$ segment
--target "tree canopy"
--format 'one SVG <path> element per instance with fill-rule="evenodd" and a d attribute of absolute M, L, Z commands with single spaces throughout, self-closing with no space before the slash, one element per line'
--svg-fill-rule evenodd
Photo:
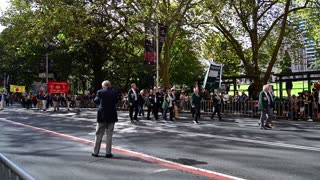
<path fill-rule="evenodd" d="M 261 88 L 262 83 L 267 83 L 274 66 L 282 60 L 278 55 L 284 52 L 285 45 L 291 43 L 290 48 L 297 46 L 295 41 L 287 41 L 300 33 L 293 22 L 299 12 L 299 17 L 306 17 L 306 14 L 311 14 L 315 17 L 319 16 L 319 2 L 310 0 L 300 1 L 285 0 L 265 1 L 228 0 L 224 1 L 213 0 L 114 0 L 110 1 L 100 0 L 63 0 L 57 1 L 41 0 L 11 0 L 11 5 L 1 16 L 1 23 L 7 27 L 0 35 L 0 70 L 12 75 L 12 82 L 29 85 L 34 81 L 45 81 L 39 77 L 39 62 L 47 55 L 54 63 L 53 73 L 55 80 L 70 80 L 79 84 L 85 89 L 89 85 L 91 90 L 99 89 L 103 80 L 108 79 L 113 82 L 114 86 L 125 89 L 133 82 L 138 82 L 142 88 L 153 87 L 155 80 L 155 66 L 144 64 L 144 48 L 145 32 L 151 29 L 154 35 L 155 23 L 162 23 L 168 30 L 160 56 L 160 72 L 162 85 L 169 88 L 171 84 L 185 84 L 191 86 L 199 75 L 203 77 L 204 69 L 199 60 L 213 60 L 218 63 L 224 64 L 224 75 L 235 75 L 243 73 L 257 75 L 253 80 L 257 91 Z M 315 29 L 319 28 L 318 18 L 311 18 L 310 23 Z M 313 37 L 317 38 L 317 34 L 312 31 Z"/>

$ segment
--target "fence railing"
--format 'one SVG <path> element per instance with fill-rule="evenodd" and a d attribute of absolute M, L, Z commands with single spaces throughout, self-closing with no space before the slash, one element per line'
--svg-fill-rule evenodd
<path fill-rule="evenodd" d="M 20 168 L 13 163 L 2 154 L 0 152 L 0 179 L 3 180 L 35 180 L 35 179 L 25 172 Z"/>
<path fill-rule="evenodd" d="M 300 119 L 311 120 L 309 119 L 320 120 L 320 104 L 317 102 L 293 101 L 274 101 L 274 118 Z M 251 117 L 256 116 L 260 116 L 260 112 L 258 110 L 258 101 L 254 100 L 248 100 L 244 102 L 238 101 L 237 102 L 231 101 L 224 101 L 220 103 L 221 114 L 235 116 L 249 116 Z M 71 103 L 71 107 L 74 108 L 78 107 L 81 108 L 93 108 L 97 106 L 93 101 L 93 99 L 83 99 L 80 101 L 75 101 Z M 201 100 L 201 113 L 208 114 L 213 112 L 213 104 L 211 100 Z M 191 112 L 191 105 L 189 100 L 181 101 L 179 100 L 175 102 L 180 112 Z M 118 102 L 117 108 L 121 110 L 128 110 L 129 104 L 127 100 L 122 100 Z M 61 106 L 66 106 L 66 104 L 62 103 Z M 143 107 L 146 109 L 146 106 Z"/>
<path fill-rule="evenodd" d="M 278 118 L 294 119 L 309 120 L 311 119 L 316 120 L 320 120 L 320 111 L 318 102 L 310 102 L 288 101 L 275 101 L 273 110 L 274 114 L 273 115 L 275 119 Z M 239 102 L 228 101 L 222 102 L 220 105 L 221 114 L 229 116 L 250 116 L 248 117 L 260 116 L 260 111 L 258 111 L 258 101 L 254 100 L 250 100 L 243 102 L 237 101 Z M 201 100 L 201 114 L 209 114 L 213 112 L 213 104 L 211 100 Z M 191 105 L 189 100 L 184 101 L 176 101 L 176 105 L 177 105 L 180 112 L 191 112 Z M 120 101 L 118 104 L 118 109 L 124 110 L 128 110 L 128 101 Z"/>

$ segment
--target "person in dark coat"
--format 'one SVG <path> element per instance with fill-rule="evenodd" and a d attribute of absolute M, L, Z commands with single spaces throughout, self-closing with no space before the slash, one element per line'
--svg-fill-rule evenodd
<path fill-rule="evenodd" d="M 147 113 L 147 120 L 151 120 L 150 116 L 150 112 L 152 112 L 153 113 L 156 120 L 158 119 L 158 116 L 154 115 L 157 114 L 154 112 L 158 112 L 157 113 L 159 112 L 154 110 L 156 109 L 155 106 L 156 108 L 155 103 L 155 97 L 156 99 L 155 95 L 156 96 L 152 89 L 150 89 L 148 96 L 147 94 L 146 103 L 148 108 Z"/>
<path fill-rule="evenodd" d="M 214 89 L 214 95 L 213 93 L 212 98 L 214 110 L 211 116 L 211 119 L 214 119 L 215 114 L 217 113 L 217 114 L 219 118 L 219 122 L 221 119 L 220 109 L 221 103 L 221 97 L 220 97 L 218 89 Z"/>
<path fill-rule="evenodd" d="M 291 91 L 293 87 L 293 84 L 291 79 L 288 79 L 286 82 L 286 89 L 288 97 L 289 99 L 291 96 Z"/>
<path fill-rule="evenodd" d="M 95 140 L 94 151 L 91 156 L 98 157 L 99 153 L 102 139 L 105 131 L 107 136 L 106 141 L 106 158 L 110 158 L 113 157 L 112 152 L 111 154 L 112 146 L 112 135 L 114 130 L 114 126 L 118 119 L 117 113 L 116 106 L 118 99 L 118 93 L 114 90 L 111 87 L 111 82 L 106 80 L 102 82 L 102 90 L 97 91 L 96 98 L 95 96 L 94 102 L 100 106 L 98 106 L 97 119 L 97 124 L 95 136 Z"/>
<path fill-rule="evenodd" d="M 193 94 L 192 93 L 191 101 L 191 105 L 194 109 L 195 114 L 194 118 L 195 117 L 193 121 L 195 125 L 196 124 L 199 124 L 198 119 L 199 117 L 200 119 L 200 113 L 201 101 L 202 97 L 200 96 L 198 87 L 196 87 Z"/>

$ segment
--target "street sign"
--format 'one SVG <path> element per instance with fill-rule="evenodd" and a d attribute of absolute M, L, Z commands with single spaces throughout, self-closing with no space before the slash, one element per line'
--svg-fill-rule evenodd
<path fill-rule="evenodd" d="M 39 73 L 39 77 L 42 78 L 46 78 L 46 73 Z M 54 78 L 54 74 L 53 73 L 49 73 L 48 75 L 48 79 L 49 78 L 53 79 Z"/>

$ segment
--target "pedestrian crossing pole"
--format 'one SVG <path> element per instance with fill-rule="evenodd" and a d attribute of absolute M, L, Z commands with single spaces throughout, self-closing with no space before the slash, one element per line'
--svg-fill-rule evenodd
<path fill-rule="evenodd" d="M 159 23 L 157 23 L 156 26 L 156 85 L 158 89 L 159 86 Z"/>
<path fill-rule="evenodd" d="M 46 82 L 48 85 L 48 67 L 49 69 L 48 65 L 49 67 L 48 62 L 48 53 L 46 53 Z"/>
<path fill-rule="evenodd" d="M 5 92 L 6 87 L 6 85 L 5 87 L 6 83 L 5 72 L 3 75 L 4 78 L 3 83 L 3 89 Z M 1 95 L 1 94 L 0 93 L 0 95 Z"/>

